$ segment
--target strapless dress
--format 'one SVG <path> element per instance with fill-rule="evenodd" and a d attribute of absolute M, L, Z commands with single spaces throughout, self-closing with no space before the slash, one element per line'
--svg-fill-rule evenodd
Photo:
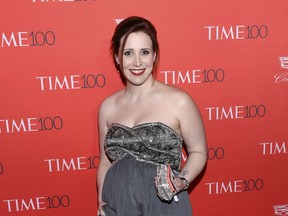
<path fill-rule="evenodd" d="M 107 172 L 105 178 L 102 191 L 102 200 L 108 203 L 103 208 L 107 216 L 187 216 L 192 216 L 192 210 L 190 200 L 187 191 L 183 191 L 178 194 L 179 201 L 177 203 L 173 200 L 169 202 L 162 201 L 158 196 L 154 184 L 154 178 L 156 174 L 157 165 L 169 163 L 176 172 L 180 170 L 181 162 L 182 145 L 183 141 L 176 131 L 167 125 L 160 122 L 151 122 L 138 125 L 134 127 L 130 127 L 117 123 L 113 123 L 109 128 L 105 137 L 104 146 L 108 158 L 112 161 L 112 165 Z"/>

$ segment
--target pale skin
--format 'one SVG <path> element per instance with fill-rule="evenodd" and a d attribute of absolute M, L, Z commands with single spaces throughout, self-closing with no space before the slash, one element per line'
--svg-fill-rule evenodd
<path fill-rule="evenodd" d="M 111 164 L 104 150 L 104 138 L 109 127 L 113 123 L 119 123 L 131 127 L 144 123 L 151 122 L 162 122 L 175 130 L 183 139 L 186 146 L 187 154 L 187 160 L 181 171 L 181 175 L 191 182 L 197 177 L 204 167 L 206 163 L 206 148 L 205 131 L 199 111 L 196 105 L 188 94 L 177 88 L 166 85 L 154 79 L 152 72 L 156 55 L 153 51 L 152 42 L 149 36 L 142 32 L 133 32 L 128 37 L 122 55 L 122 63 L 119 54 L 114 58 L 121 65 L 122 71 L 126 79 L 126 87 L 110 96 L 103 101 L 99 109 L 99 118 L 98 122 L 99 130 L 100 152 L 100 160 L 97 177 L 99 199 L 99 214 L 105 215 L 101 207 L 104 204 L 101 198 L 103 184 L 106 172 L 110 168 Z M 175 183 L 179 192 L 186 186 L 182 179 L 176 178 Z"/>

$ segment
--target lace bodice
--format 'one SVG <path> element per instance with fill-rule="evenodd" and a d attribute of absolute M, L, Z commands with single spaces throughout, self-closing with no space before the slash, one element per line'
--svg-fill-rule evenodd
<path fill-rule="evenodd" d="M 127 154 L 129 154 L 136 158 L 137 160 L 157 165 L 158 163 L 164 164 L 169 163 L 174 170 L 180 170 L 181 161 L 182 139 L 172 128 L 160 122 L 150 122 L 141 124 L 134 127 L 130 127 L 117 123 L 113 123 L 109 128 L 106 135 L 104 144 L 105 150 L 108 156 L 112 161 L 116 162 L 122 158 Z"/>

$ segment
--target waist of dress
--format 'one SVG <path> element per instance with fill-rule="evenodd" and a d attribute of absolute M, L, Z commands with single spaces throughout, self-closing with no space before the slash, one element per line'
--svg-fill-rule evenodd
<path fill-rule="evenodd" d="M 157 166 L 161 164 L 170 164 L 171 168 L 176 171 L 178 171 L 180 170 L 180 166 L 181 156 L 179 156 L 179 159 L 175 154 L 174 156 L 170 155 L 169 156 L 164 156 L 165 154 L 160 155 L 156 156 L 154 154 L 154 156 L 147 154 L 143 154 L 129 151 L 125 149 L 120 149 L 122 150 L 120 154 L 114 155 L 113 154 L 109 156 L 109 149 L 107 152 L 110 159 L 111 157 L 113 165 L 115 163 L 116 163 L 124 158 L 124 157 L 129 156 L 140 162 L 146 163 L 147 164 L 151 164 Z M 175 162 L 176 159 L 178 162 L 179 163 Z"/>

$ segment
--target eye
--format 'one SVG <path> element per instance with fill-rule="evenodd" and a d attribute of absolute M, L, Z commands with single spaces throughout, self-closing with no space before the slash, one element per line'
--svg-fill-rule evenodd
<path fill-rule="evenodd" d="M 128 50 L 126 51 L 124 51 L 123 55 L 128 56 L 132 55 L 132 51 Z"/>
<path fill-rule="evenodd" d="M 142 50 L 142 55 L 149 55 L 150 53 L 150 51 L 148 50 Z"/>

